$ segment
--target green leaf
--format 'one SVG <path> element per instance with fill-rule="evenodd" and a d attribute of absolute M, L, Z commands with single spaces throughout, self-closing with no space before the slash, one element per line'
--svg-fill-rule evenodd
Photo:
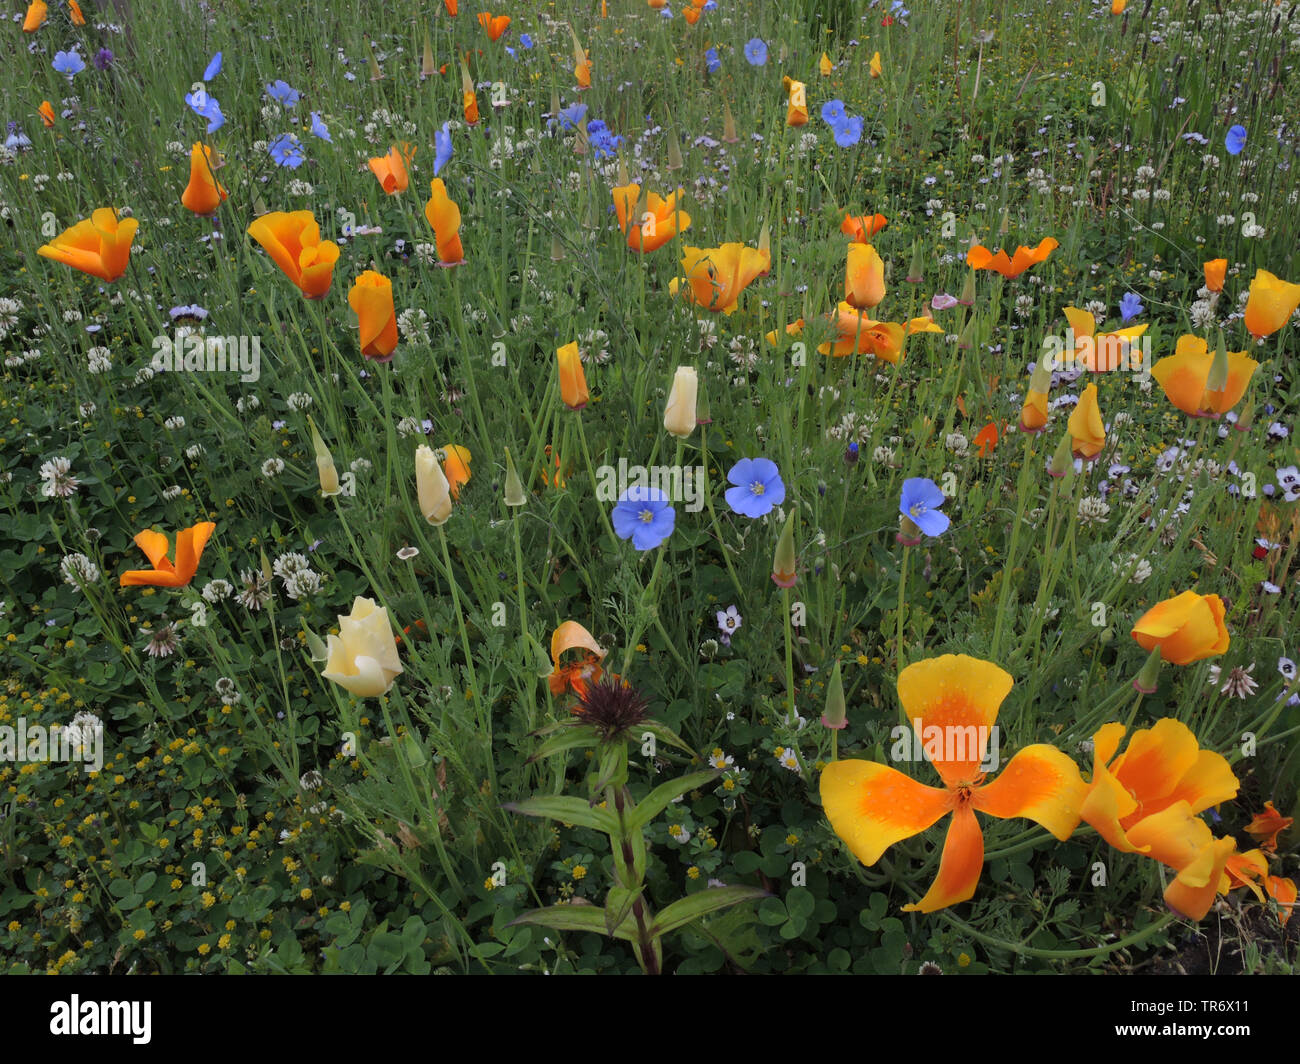
<path fill-rule="evenodd" d="M 527 761 L 531 763 L 577 747 L 592 747 L 597 745 L 600 740 L 591 726 L 579 726 L 566 729 L 553 735 L 541 744 Z"/>
<path fill-rule="evenodd" d="M 722 770 L 711 769 L 686 775 L 675 780 L 668 781 L 655 788 L 638 803 L 627 820 L 627 827 L 629 831 L 644 827 L 678 797 L 715 779 L 722 774 Z"/>
<path fill-rule="evenodd" d="M 743 886 L 728 886 L 705 890 L 672 903 L 659 913 L 651 928 L 651 935 L 657 937 L 666 934 L 707 914 L 738 903 L 770 897 L 769 893 L 758 888 Z"/>
<path fill-rule="evenodd" d="M 605 910 L 594 906 L 575 906 L 566 904 L 553 906 L 528 912 L 513 920 L 510 925 L 540 925 L 563 931 L 591 932 L 606 935 Z M 636 934 L 635 929 L 625 925 L 615 929 L 612 937 L 626 941 L 633 941 Z"/>
<path fill-rule="evenodd" d="M 542 796 L 504 804 L 502 809 L 523 815 L 556 819 L 564 823 L 590 828 L 611 835 L 617 828 L 615 815 L 610 811 L 592 807 L 587 801 L 576 797 L 558 796 Z"/>
<path fill-rule="evenodd" d="M 633 889 L 621 886 L 614 886 L 609 892 L 604 909 L 606 933 L 612 936 L 615 932 L 627 919 L 635 903 L 642 893 L 642 888 Z"/>

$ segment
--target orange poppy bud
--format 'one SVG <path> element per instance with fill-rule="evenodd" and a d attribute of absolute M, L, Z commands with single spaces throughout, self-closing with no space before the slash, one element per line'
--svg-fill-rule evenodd
<path fill-rule="evenodd" d="M 46 20 L 48 12 L 48 4 L 43 0 L 32 0 L 27 10 L 22 27 L 23 32 L 33 33 L 42 26 Z"/>
<path fill-rule="evenodd" d="M 806 83 L 794 80 L 787 76 L 783 80 L 783 84 L 788 94 L 787 125 L 793 127 L 801 126 L 807 123 L 809 117 L 806 96 Z"/>
<path fill-rule="evenodd" d="M 886 293 L 883 260 L 871 244 L 853 242 L 848 245 L 845 287 L 845 300 L 854 307 L 860 309 L 874 307 L 882 301 Z"/>
<path fill-rule="evenodd" d="M 44 100 L 38 109 L 44 125 L 47 129 L 53 127 L 55 122 L 55 115 L 50 101 Z"/>
<path fill-rule="evenodd" d="M 586 406 L 589 400 L 589 393 L 577 343 L 571 342 L 558 349 L 556 353 L 559 368 L 561 397 L 566 406 L 574 410 L 579 410 Z"/>
<path fill-rule="evenodd" d="M 700 10 L 688 5 L 683 11 L 683 16 L 688 24 L 694 26 L 698 21 L 701 16 Z"/>
<path fill-rule="evenodd" d="M 1112 15 L 1120 15 L 1125 11 L 1127 4 L 1127 0 L 1112 0 L 1111 9 Z"/>
<path fill-rule="evenodd" d="M 1094 461 L 1102 451 L 1105 441 L 1104 425 L 1099 407 L 1097 386 L 1091 383 L 1083 392 L 1067 423 L 1074 456 Z"/>
<path fill-rule="evenodd" d="M 880 52 L 876 51 L 871 58 L 869 66 L 870 75 L 873 79 L 881 77 L 883 72 L 883 67 Z"/>
<path fill-rule="evenodd" d="M 108 282 L 116 281 L 126 273 L 131 246 L 138 227 L 138 220 L 131 218 L 119 221 L 115 209 L 102 208 L 94 211 L 91 218 L 78 222 L 38 250 L 38 255 L 59 262 Z"/>
<path fill-rule="evenodd" d="M 369 159 L 369 167 L 379 180 L 386 194 L 391 195 L 407 190 L 409 182 L 409 176 L 407 168 L 416 150 L 414 146 L 404 142 L 400 148 L 394 145 L 386 156 Z"/>
<path fill-rule="evenodd" d="M 431 182 L 431 196 L 425 207 L 425 215 L 434 231 L 440 266 L 447 267 L 457 266 L 466 262 L 459 233 L 461 215 L 457 204 L 449 198 L 443 180 L 435 177 Z"/>
<path fill-rule="evenodd" d="M 80 6 L 77 0 L 69 0 L 69 5 L 70 18 L 73 25 L 78 26 L 85 26 L 86 22 Z"/>
<path fill-rule="evenodd" d="M 1022 409 L 1020 427 L 1021 431 L 1035 434 L 1044 431 L 1048 422 L 1048 393 L 1044 391 L 1038 391 L 1031 389 L 1027 392 Z"/>
<path fill-rule="evenodd" d="M 192 147 L 189 183 L 182 195 L 182 205 L 199 216 L 212 215 L 218 208 L 219 204 L 227 198 L 228 193 L 215 178 L 215 171 L 222 163 L 222 159 L 211 148 L 197 142 Z"/>
<path fill-rule="evenodd" d="M 1226 257 L 1204 262 L 1203 267 L 1206 287 L 1213 292 L 1222 292 L 1226 273 L 1227 261 Z"/>
<path fill-rule="evenodd" d="M 458 0 L 443 0 L 447 14 L 454 17 L 458 14 Z"/>
<path fill-rule="evenodd" d="M 1162 659 L 1176 665 L 1185 665 L 1227 652 L 1230 640 L 1224 621 L 1226 610 L 1218 595 L 1202 596 L 1190 590 L 1155 605 L 1136 622 L 1131 633 L 1140 646 L 1149 651 L 1159 647 Z"/>
<path fill-rule="evenodd" d="M 341 251 L 337 243 L 321 240 L 319 226 L 311 212 L 305 210 L 294 212 L 272 212 L 255 219 L 248 227 L 248 234 L 264 248 L 276 264 L 308 299 L 321 299 L 331 287 L 334 266 Z"/>
<path fill-rule="evenodd" d="M 356 279 L 349 293 L 348 303 L 358 316 L 362 354 L 380 361 L 389 361 L 398 343 L 398 335 L 391 280 L 375 271 L 366 270 Z"/>
<path fill-rule="evenodd" d="M 461 486 L 471 478 L 470 470 L 471 452 L 463 446 L 449 444 L 441 448 L 442 467 L 447 480 L 452 499 L 458 499 Z"/>
<path fill-rule="evenodd" d="M 1251 283 L 1244 316 L 1246 328 L 1257 338 L 1263 338 L 1279 330 L 1285 325 L 1300 304 L 1300 284 L 1287 283 L 1266 270 L 1258 270 Z"/>
<path fill-rule="evenodd" d="M 134 536 L 134 543 L 148 556 L 152 570 L 127 571 L 120 578 L 120 586 L 184 587 L 188 585 L 194 577 L 205 546 L 215 529 L 213 522 L 201 522 L 178 533 L 176 544 L 176 560 L 174 564 L 167 556 L 169 547 L 167 535 L 152 531 L 143 531 Z"/>

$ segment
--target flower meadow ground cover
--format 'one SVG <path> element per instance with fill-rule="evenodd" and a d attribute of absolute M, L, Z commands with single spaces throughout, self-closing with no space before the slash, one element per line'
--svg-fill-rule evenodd
<path fill-rule="evenodd" d="M 1300 455 L 1297 446 L 1299 4 L 1264 2 L 597 0 L 309 5 L 36 0 L 0 24 L 0 512 L 0 958 L 11 973 L 1294 973 L 1300 713 Z"/>

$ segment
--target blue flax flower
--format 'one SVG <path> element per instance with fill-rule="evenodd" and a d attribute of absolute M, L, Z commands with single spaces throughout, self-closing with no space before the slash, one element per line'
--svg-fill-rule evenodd
<path fill-rule="evenodd" d="M 621 495 L 612 512 L 612 525 L 619 538 L 631 540 L 635 549 L 639 551 L 650 550 L 662 544 L 672 532 L 675 524 L 675 510 L 668 503 L 667 496 L 660 489 L 640 485 L 629 488 Z"/>
<path fill-rule="evenodd" d="M 950 522 L 949 518 L 939 510 L 946 500 L 942 492 L 936 484 L 927 478 L 908 478 L 904 483 L 900 501 L 900 513 L 911 520 L 922 533 L 928 536 L 938 536 L 948 529 Z"/>
<path fill-rule="evenodd" d="M 728 481 L 735 486 L 725 492 L 726 501 L 733 511 L 741 515 L 754 519 L 764 516 L 785 501 L 785 487 L 775 463 L 765 458 L 750 459 L 744 458 L 737 462 L 728 473 Z"/>

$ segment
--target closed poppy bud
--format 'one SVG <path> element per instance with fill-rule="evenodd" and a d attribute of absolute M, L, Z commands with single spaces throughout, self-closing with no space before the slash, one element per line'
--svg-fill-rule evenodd
<path fill-rule="evenodd" d="M 221 202 L 227 198 L 228 193 L 215 178 L 215 169 L 221 165 L 221 157 L 213 152 L 211 148 L 197 142 L 192 146 L 189 184 L 182 194 L 182 204 L 197 215 L 204 216 L 213 214 Z"/>
<path fill-rule="evenodd" d="M 696 409 L 698 382 L 696 370 L 692 367 L 679 366 L 676 371 L 666 407 L 664 422 L 665 430 L 680 439 L 684 439 L 692 434 L 697 424 Z"/>
<path fill-rule="evenodd" d="M 1127 0 L 1112 0 L 1111 9 L 1112 15 L 1119 15 L 1123 13 L 1127 5 Z"/>
<path fill-rule="evenodd" d="M 876 51 L 871 58 L 869 66 L 870 76 L 873 78 L 878 78 L 882 76 L 883 68 L 880 52 Z"/>
<path fill-rule="evenodd" d="M 506 449 L 506 475 L 504 487 L 504 502 L 507 507 L 516 507 L 525 505 L 527 501 L 527 496 L 508 449 Z"/>
<path fill-rule="evenodd" d="M 559 370 L 561 397 L 566 406 L 573 410 L 579 410 L 586 406 L 589 400 L 589 393 L 577 343 L 572 341 L 556 351 Z"/>
<path fill-rule="evenodd" d="M 1234 423 L 1234 427 L 1237 431 L 1246 432 L 1250 430 L 1253 426 L 1253 422 L 1254 404 L 1253 400 L 1247 400 Z"/>
<path fill-rule="evenodd" d="M 1226 273 L 1227 261 L 1226 257 L 1213 260 L 1203 263 L 1205 283 L 1206 288 L 1213 292 L 1222 292 Z"/>
<path fill-rule="evenodd" d="M 1206 391 L 1219 392 L 1223 391 L 1227 384 L 1229 371 L 1228 353 L 1222 332 L 1220 330 L 1215 354 L 1211 362 L 1206 382 Z"/>
<path fill-rule="evenodd" d="M 448 267 L 461 265 L 466 261 L 459 233 L 461 215 L 457 204 L 448 196 L 444 182 L 439 177 L 431 180 L 431 196 L 425 207 L 425 216 L 434 231 L 440 266 Z"/>
<path fill-rule="evenodd" d="M 805 83 L 794 80 L 787 76 L 782 80 L 788 95 L 787 126 L 795 127 L 805 125 L 809 119 L 806 97 L 806 88 Z"/>
<path fill-rule="evenodd" d="M 574 74 L 578 89 L 583 90 L 590 88 L 591 84 L 591 75 L 592 65 L 590 59 L 584 57 L 575 63 Z"/>
<path fill-rule="evenodd" d="M 46 129 L 54 127 L 55 117 L 54 112 L 50 101 L 44 100 L 38 109 L 44 125 Z"/>
<path fill-rule="evenodd" d="M 24 32 L 35 32 L 46 20 L 48 12 L 48 4 L 43 0 L 33 0 L 27 10 L 22 28 Z"/>
<path fill-rule="evenodd" d="M 872 244 L 852 242 L 848 245 L 845 290 L 845 300 L 856 308 L 873 308 L 882 301 L 886 293 L 883 261 Z"/>
<path fill-rule="evenodd" d="M 824 52 L 819 62 L 819 71 L 822 76 L 829 76 L 833 70 L 833 65 L 828 55 Z"/>
<path fill-rule="evenodd" d="M 359 697 L 375 697 L 388 693 L 396 677 L 403 672 L 398 653 L 395 636 L 385 608 L 378 607 L 373 600 L 359 596 L 354 601 L 351 615 L 339 617 L 340 634 L 328 636 L 328 659 L 322 677 L 338 684 Z"/>
<path fill-rule="evenodd" d="M 1083 392 L 1067 423 L 1075 456 L 1084 458 L 1090 461 L 1096 459 L 1103 449 L 1105 438 L 1104 425 L 1098 402 L 1098 392 L 1096 384 L 1090 384 Z"/>
<path fill-rule="evenodd" d="M 794 511 L 792 510 L 784 525 L 774 553 L 772 579 L 779 587 L 788 588 L 795 586 L 797 580 L 795 552 L 793 533 Z"/>
<path fill-rule="evenodd" d="M 458 14 L 458 0 L 444 0 L 444 6 L 448 14 L 453 17 Z"/>
<path fill-rule="evenodd" d="M 1300 304 L 1300 284 L 1287 283 L 1266 270 L 1258 270 L 1251 283 L 1244 316 L 1246 328 L 1257 338 L 1263 338 L 1281 329 L 1287 322 Z"/>
<path fill-rule="evenodd" d="M 736 143 L 739 139 L 734 118 L 728 103 L 724 103 L 724 124 L 722 140 L 727 143 Z"/>
<path fill-rule="evenodd" d="M 38 255 L 59 262 L 108 282 L 116 281 L 126 273 L 132 242 L 138 228 L 138 220 L 131 218 L 119 221 L 116 213 L 111 207 L 94 210 L 91 218 L 78 222 L 47 244 L 38 248 Z"/>
<path fill-rule="evenodd" d="M 420 509 L 428 523 L 437 526 L 444 524 L 452 514 L 452 502 L 449 483 L 432 449 L 425 445 L 417 447 L 415 462 L 418 501 Z"/>
<path fill-rule="evenodd" d="M 826 709 L 820 720 L 825 727 L 839 730 L 847 726 L 845 697 L 843 687 L 841 671 L 841 662 L 837 660 L 827 687 Z"/>
<path fill-rule="evenodd" d="M 972 271 L 967 274 L 961 293 L 958 298 L 958 303 L 963 306 L 973 306 L 975 299 L 975 273 Z"/>
<path fill-rule="evenodd" d="M 1156 646 L 1151 651 L 1141 670 L 1133 682 L 1133 688 L 1143 694 L 1153 694 L 1157 689 L 1158 675 L 1162 660 L 1160 647 Z"/>
<path fill-rule="evenodd" d="M 1190 590 L 1155 605 L 1136 622 L 1132 630 L 1133 638 L 1146 650 L 1159 648 L 1162 659 L 1176 665 L 1185 665 L 1227 652 L 1230 640 L 1224 621 L 1226 609 L 1219 595 L 1202 596 Z"/>
<path fill-rule="evenodd" d="M 914 241 L 913 252 L 907 276 L 905 277 L 906 282 L 911 283 L 918 284 L 923 282 L 923 260 L 919 241 Z"/>
<path fill-rule="evenodd" d="M 423 45 L 421 67 L 421 78 L 427 78 L 432 77 L 436 72 L 436 67 L 430 37 L 426 31 Z"/>
<path fill-rule="evenodd" d="M 379 180 L 386 194 L 392 195 L 407 189 L 409 182 L 408 165 L 415 152 L 415 148 L 408 144 L 403 144 L 400 149 L 396 146 L 391 147 L 389 152 L 386 156 L 369 159 L 369 166 Z"/>
<path fill-rule="evenodd" d="M 339 477 L 331 454 L 309 415 L 308 420 L 312 438 L 322 495 L 326 497 L 338 496 L 342 491 Z"/>
<path fill-rule="evenodd" d="M 977 325 L 976 316 L 972 313 L 964 325 L 958 339 L 958 348 L 961 350 L 970 350 L 974 347 L 976 335 Z"/>
<path fill-rule="evenodd" d="M 362 355 L 381 361 L 389 361 L 398 343 L 398 334 L 391 280 L 375 271 L 366 270 L 357 278 L 349 293 L 348 301 L 359 320 L 360 340 Z"/>
<path fill-rule="evenodd" d="M 86 25 L 85 17 L 77 0 L 69 0 L 69 7 L 70 19 L 73 25 L 78 26 L 82 26 Z"/>
<path fill-rule="evenodd" d="M 461 61 L 463 111 L 466 124 L 470 126 L 476 125 L 479 120 L 479 111 L 473 82 L 463 57 Z"/>
<path fill-rule="evenodd" d="M 1072 469 L 1071 454 L 1071 437 L 1068 431 L 1062 437 L 1049 463 L 1048 471 L 1050 476 L 1057 478 L 1063 477 Z"/>

